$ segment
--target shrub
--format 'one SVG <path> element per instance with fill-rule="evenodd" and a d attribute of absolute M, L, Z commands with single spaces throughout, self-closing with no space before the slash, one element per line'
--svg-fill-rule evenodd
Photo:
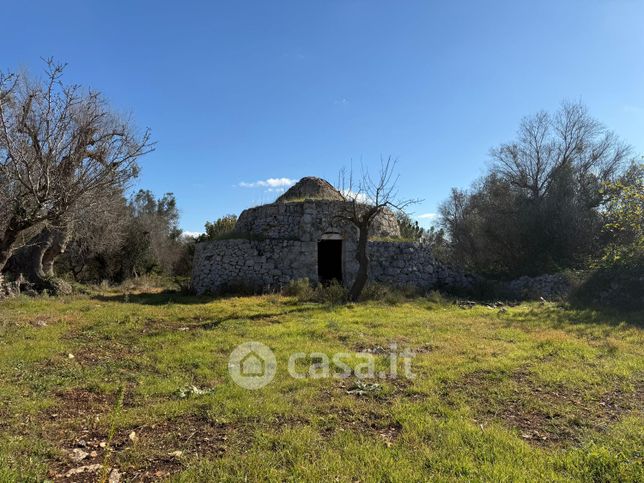
<path fill-rule="evenodd" d="M 160 289 L 168 290 L 176 288 L 175 282 L 169 277 L 151 273 L 152 274 L 145 274 L 138 277 L 130 278 L 122 282 L 119 288 L 126 291 L 136 291 L 145 292 Z M 111 285 L 108 280 L 103 280 L 100 285 L 100 290 L 109 290 Z"/>
<path fill-rule="evenodd" d="M 407 300 L 422 296 L 417 287 L 410 285 L 402 287 L 392 287 L 384 284 L 376 283 L 369 283 L 361 295 L 361 301 L 371 300 L 384 302 L 391 305 L 395 305 L 403 303 Z"/>
<path fill-rule="evenodd" d="M 362 293 L 360 298 L 362 301 L 373 300 L 382 300 L 390 294 L 390 288 L 384 285 L 376 283 L 369 283 L 365 288 Z"/>
<path fill-rule="evenodd" d="M 184 276 L 178 276 L 174 277 L 174 281 L 177 286 L 179 291 L 184 294 L 193 294 L 192 282 L 191 278 Z"/>
<path fill-rule="evenodd" d="M 308 279 L 303 277 L 302 279 L 292 280 L 282 289 L 282 294 L 286 296 L 291 296 L 296 297 L 301 300 L 311 300 L 313 296 L 313 289 Z"/>
<path fill-rule="evenodd" d="M 346 303 L 348 299 L 348 290 L 340 283 L 334 280 L 329 285 L 322 284 L 318 284 L 313 291 L 313 301 L 320 303 L 324 303 L 334 305 Z"/>
<path fill-rule="evenodd" d="M 641 256 L 638 263 L 616 264 L 594 270 L 571 294 L 570 299 L 573 305 L 596 307 L 606 307 L 630 310 L 644 310 L 644 256 Z"/>
<path fill-rule="evenodd" d="M 198 237 L 197 241 L 201 242 L 202 241 L 226 239 L 233 233 L 237 220 L 237 215 L 226 215 L 213 222 L 206 222 L 205 227 L 205 233 Z"/>
<path fill-rule="evenodd" d="M 431 290 L 427 295 L 426 297 L 428 301 L 435 304 L 439 304 L 441 305 L 446 303 L 446 299 L 445 298 L 441 292 L 437 290 Z"/>
<path fill-rule="evenodd" d="M 297 298 L 299 302 L 313 302 L 329 304 L 340 304 L 345 303 L 348 299 L 348 291 L 343 285 L 336 281 L 326 284 L 319 284 L 313 287 L 307 278 L 290 281 L 282 290 L 282 294 L 286 296 L 292 296 Z"/>

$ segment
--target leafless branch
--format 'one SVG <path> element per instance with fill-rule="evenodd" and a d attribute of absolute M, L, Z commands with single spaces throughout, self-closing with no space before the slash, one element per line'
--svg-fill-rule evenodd
<path fill-rule="evenodd" d="M 11 253 L 12 246 L 20 232 L 38 223 L 62 219 L 80 203 L 87 203 L 92 197 L 115 187 L 122 187 L 138 173 L 137 159 L 154 148 L 148 129 L 139 134 L 128 120 L 122 119 L 111 111 L 101 95 L 93 91 L 84 91 L 77 85 L 65 85 L 62 81 L 65 65 L 45 58 L 45 80 L 35 80 L 23 74 L 0 73 L 0 199 L 0 270 Z"/>

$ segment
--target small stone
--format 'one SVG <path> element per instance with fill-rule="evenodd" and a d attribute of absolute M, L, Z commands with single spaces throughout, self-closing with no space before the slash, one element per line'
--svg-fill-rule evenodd
<path fill-rule="evenodd" d="M 91 465 L 83 466 L 69 470 L 64 476 L 68 478 L 75 475 L 81 474 L 87 472 L 95 472 L 102 468 L 102 464 L 93 464 Z"/>
<path fill-rule="evenodd" d="M 74 462 L 79 462 L 86 458 L 88 455 L 88 453 L 84 451 L 79 448 L 74 448 L 70 454 L 70 459 Z"/>
<path fill-rule="evenodd" d="M 117 468 L 113 468 L 110 473 L 108 481 L 108 483 L 119 483 L 121 480 L 121 475 L 118 469 Z"/>
<path fill-rule="evenodd" d="M 169 455 L 177 458 L 181 457 L 183 455 L 183 451 L 178 450 L 170 453 L 169 454 Z"/>
<path fill-rule="evenodd" d="M 139 439 L 135 431 L 133 431 L 129 434 L 129 438 L 132 442 L 136 442 Z"/>
<path fill-rule="evenodd" d="M 73 359 L 76 357 L 71 353 L 69 353 L 68 356 L 69 359 Z"/>

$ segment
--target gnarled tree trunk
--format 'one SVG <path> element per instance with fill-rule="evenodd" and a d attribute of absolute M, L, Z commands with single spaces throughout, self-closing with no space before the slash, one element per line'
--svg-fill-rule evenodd
<path fill-rule="evenodd" d="M 0 240 L 0 273 L 4 270 L 9 260 L 12 256 L 15 250 L 16 244 L 20 236 L 30 225 L 23 222 L 21 220 L 14 216 L 7 225 Z"/>
<path fill-rule="evenodd" d="M 47 290 L 55 293 L 68 291 L 62 282 L 55 279 L 53 267 L 55 259 L 63 252 L 68 240 L 69 229 L 66 224 L 59 227 L 46 226 L 36 235 L 32 237 L 26 245 L 15 253 L 7 267 L 14 273 L 23 276 L 38 291 Z"/>
<path fill-rule="evenodd" d="M 70 228 L 67 224 L 58 228 L 52 229 L 53 232 L 51 236 L 49 245 L 42 255 L 41 263 L 43 272 L 46 277 L 51 278 L 55 276 L 54 267 L 54 262 L 65 250 L 70 239 Z"/>
<path fill-rule="evenodd" d="M 7 263 L 11 257 L 13 253 L 13 246 L 17 238 L 17 233 L 16 235 L 10 234 L 5 233 L 5 235 L 0 241 L 0 274 L 3 271 Z"/>
<path fill-rule="evenodd" d="M 26 245 L 17 250 L 13 255 L 7 265 L 8 270 L 16 275 L 23 275 L 28 281 L 36 286 L 42 285 L 46 277 L 42 269 L 42 258 L 43 254 L 50 244 L 50 238 L 51 234 L 46 227 L 29 240 Z"/>
<path fill-rule="evenodd" d="M 352 301 L 357 301 L 361 294 L 368 280 L 369 257 L 368 256 L 368 241 L 369 227 L 368 225 L 364 226 L 360 225 L 359 228 L 359 237 L 357 247 L 356 256 L 359 266 L 355 279 L 349 292 L 349 299 Z"/>

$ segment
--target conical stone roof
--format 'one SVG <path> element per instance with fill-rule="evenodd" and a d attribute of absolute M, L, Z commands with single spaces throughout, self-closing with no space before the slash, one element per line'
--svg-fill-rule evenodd
<path fill-rule="evenodd" d="M 344 199 L 339 191 L 333 187 L 330 183 L 323 179 L 315 177 L 304 177 L 277 199 L 276 202 L 281 203 L 292 201 L 315 200 L 336 200 L 341 201 Z"/>

